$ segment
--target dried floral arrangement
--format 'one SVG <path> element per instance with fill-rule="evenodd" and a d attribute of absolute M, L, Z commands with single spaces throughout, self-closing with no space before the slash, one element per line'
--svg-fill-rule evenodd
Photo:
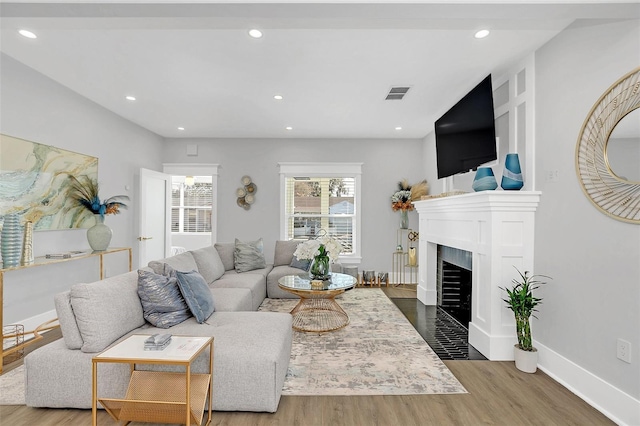
<path fill-rule="evenodd" d="M 398 184 L 398 189 L 391 197 L 392 207 L 393 211 L 403 210 L 404 211 L 410 211 L 414 209 L 412 202 L 419 200 L 423 196 L 428 194 L 429 187 L 427 181 L 425 180 L 411 186 L 406 179 L 402 179 Z"/>
<path fill-rule="evenodd" d="M 112 214 L 118 214 L 121 208 L 126 210 L 127 206 L 124 202 L 129 200 L 129 197 L 125 195 L 119 195 L 108 198 L 101 202 L 99 195 L 99 186 L 97 182 L 85 175 L 77 177 L 73 176 L 69 176 L 70 182 L 70 196 L 81 206 L 85 208 L 94 214 L 99 214 L 102 216 Z"/>

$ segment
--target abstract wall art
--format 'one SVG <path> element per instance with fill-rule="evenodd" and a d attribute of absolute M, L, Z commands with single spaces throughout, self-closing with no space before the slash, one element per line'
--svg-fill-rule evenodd
<path fill-rule="evenodd" d="M 0 134 L 0 215 L 15 213 L 20 215 L 22 223 L 32 221 L 34 230 L 49 230 L 91 227 L 94 223 L 93 217 L 85 214 L 84 209 L 78 207 L 74 200 L 68 196 L 69 186 L 69 175 L 79 176 L 86 175 L 97 180 L 98 168 L 98 158 L 81 154 L 59 148 Z"/>

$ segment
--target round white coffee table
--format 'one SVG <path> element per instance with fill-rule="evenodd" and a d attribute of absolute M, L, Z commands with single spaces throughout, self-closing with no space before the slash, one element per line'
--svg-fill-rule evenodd
<path fill-rule="evenodd" d="M 332 273 L 330 280 L 323 281 L 321 285 L 313 284 L 307 274 L 285 276 L 279 279 L 279 287 L 300 297 L 300 301 L 291 312 L 293 319 L 293 329 L 298 331 L 311 332 L 326 332 L 338 330 L 349 324 L 349 316 L 335 300 L 335 297 L 354 287 L 357 279 L 349 275 L 338 273 Z"/>

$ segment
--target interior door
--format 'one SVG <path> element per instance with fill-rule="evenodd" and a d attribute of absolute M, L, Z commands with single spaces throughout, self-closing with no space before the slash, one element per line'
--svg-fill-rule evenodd
<path fill-rule="evenodd" d="M 140 206 L 138 246 L 139 260 L 139 267 L 147 266 L 149 261 L 161 259 L 170 256 L 171 236 L 170 220 L 171 192 L 171 176 L 163 173 L 146 169 L 140 169 L 139 196 Z"/>

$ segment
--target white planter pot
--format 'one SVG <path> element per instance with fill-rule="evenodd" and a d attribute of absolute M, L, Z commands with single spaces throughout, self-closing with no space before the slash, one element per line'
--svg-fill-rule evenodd
<path fill-rule="evenodd" d="M 514 347 L 514 356 L 516 368 L 523 372 L 530 373 L 535 373 L 537 369 L 537 362 L 538 356 L 537 351 L 534 347 L 532 351 L 524 351 L 520 349 L 517 344 Z"/>

